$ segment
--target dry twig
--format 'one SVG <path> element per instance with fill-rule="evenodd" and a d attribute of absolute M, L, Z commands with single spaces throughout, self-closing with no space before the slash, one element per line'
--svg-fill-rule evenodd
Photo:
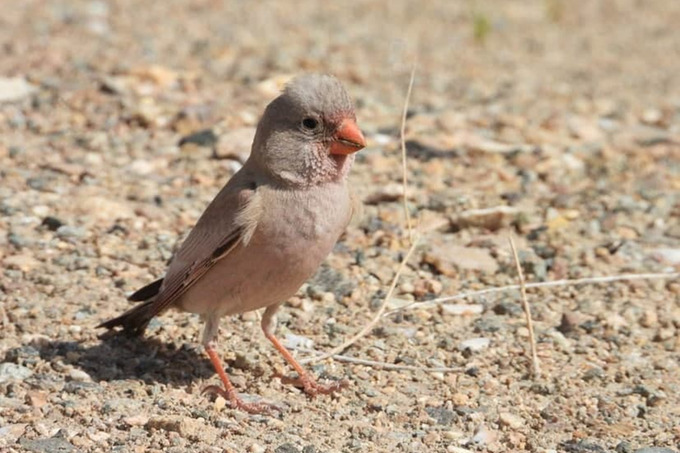
<path fill-rule="evenodd" d="M 655 273 L 633 274 L 624 274 L 611 276 L 591 277 L 570 280 L 566 279 L 544 282 L 537 282 L 525 284 L 525 288 L 542 288 L 566 286 L 573 286 L 585 284 L 589 284 L 606 283 L 620 281 L 667 279 L 671 279 L 680 278 L 680 272 L 674 272 L 672 273 Z M 481 290 L 461 293 L 451 296 L 447 296 L 426 301 L 414 302 L 386 312 L 383 316 L 388 316 L 408 309 L 417 308 L 428 308 L 454 301 L 459 300 L 507 292 L 521 289 L 519 285 L 508 285 L 501 287 L 489 288 Z"/>
<path fill-rule="evenodd" d="M 367 366 L 375 368 L 398 371 L 413 371 L 436 372 L 444 373 L 449 372 L 460 372 L 465 369 L 462 367 L 429 367 L 410 365 L 401 365 L 375 361 L 336 354 L 330 357 L 337 361 Z M 322 355 L 320 352 L 312 349 L 302 348 L 297 347 L 295 348 L 290 348 L 301 352 Z"/>
<path fill-rule="evenodd" d="M 517 271 L 521 295 L 522 306 L 524 311 L 527 327 L 529 331 L 530 349 L 531 351 L 533 374 L 536 379 L 540 376 L 540 367 L 539 360 L 537 355 L 535 335 L 533 325 L 530 308 L 527 298 L 526 292 L 525 281 L 517 251 L 512 237 L 508 237 L 512 251 Z"/>
<path fill-rule="evenodd" d="M 380 320 L 386 309 L 388 301 L 390 300 L 408 260 L 417 246 L 420 237 L 416 235 L 413 240 L 411 246 L 401 262 L 388 291 L 382 302 L 378 311 L 369 323 L 368 323 L 355 335 L 330 351 L 319 356 L 304 359 L 301 363 L 312 363 L 327 359 L 338 354 L 343 351 L 370 332 Z"/>
<path fill-rule="evenodd" d="M 406 224 L 410 242 L 413 242 L 413 231 L 410 213 L 408 208 L 407 177 L 406 147 L 405 140 L 405 129 L 409 103 L 415 76 L 416 66 L 414 65 L 411 72 L 409 84 L 404 104 L 401 121 L 400 138 L 401 142 L 402 164 L 403 203 Z"/>

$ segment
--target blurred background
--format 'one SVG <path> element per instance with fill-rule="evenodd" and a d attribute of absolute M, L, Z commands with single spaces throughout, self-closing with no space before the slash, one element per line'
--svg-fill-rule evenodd
<path fill-rule="evenodd" d="M 0 446 L 33 451 L 132 451 L 240 451 L 280 453 L 342 451 L 637 451 L 652 446 L 680 448 L 680 284 L 676 276 L 680 263 L 680 2 L 631 0 L 381 1 L 324 2 L 23 0 L 3 5 L 0 23 L 0 353 Z M 124 294 L 161 275 L 173 250 L 215 194 L 246 159 L 259 114 L 290 77 L 303 72 L 330 72 L 341 78 L 356 102 L 358 121 L 370 145 L 357 156 L 350 183 L 365 206 L 320 272 L 284 309 L 278 331 L 291 342 L 328 351 L 372 319 L 409 244 L 403 218 L 399 132 L 404 100 L 413 66 L 416 74 L 406 125 L 409 185 L 408 208 L 426 232 L 388 306 L 395 313 L 345 354 L 396 367 L 396 371 L 336 361 L 315 365 L 316 374 L 349 378 L 353 387 L 338 398 L 308 401 L 272 377 L 282 366 L 259 333 L 256 314 L 225 325 L 219 347 L 239 390 L 291 405 L 282 420 L 247 417 L 199 395 L 198 388 L 215 377 L 195 344 L 201 323 L 186 314 L 170 314 L 153 321 L 148 342 L 100 342 L 93 325 L 128 307 Z M 406 304 L 516 283 L 517 279 L 507 237 L 514 236 L 527 280 L 534 282 L 639 273 L 655 274 L 646 280 L 540 289 L 530 291 L 543 377 L 531 380 L 526 330 L 516 290 L 408 310 Z"/>

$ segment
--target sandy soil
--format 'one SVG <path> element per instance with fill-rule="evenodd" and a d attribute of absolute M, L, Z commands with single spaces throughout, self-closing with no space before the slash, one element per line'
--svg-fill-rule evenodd
<path fill-rule="evenodd" d="M 486 2 L 319 2 L 119 1 L 23 1 L 2 10 L 0 25 L 0 451 L 69 452 L 461 452 L 470 451 L 669 452 L 680 449 L 680 279 L 671 277 L 529 289 L 542 376 L 532 377 L 527 330 L 516 289 L 442 303 L 406 307 L 407 303 L 514 284 L 517 278 L 507 237 L 514 236 L 529 283 L 635 273 L 674 273 L 680 269 L 680 2 L 672 1 L 603 0 L 577 3 L 564 0 Z M 394 311 L 343 355 L 393 366 L 395 370 L 328 359 L 310 367 L 319 376 L 352 382 L 342 395 L 311 400 L 276 377 L 291 372 L 259 332 L 257 313 L 223 321 L 219 350 L 240 392 L 286 406 L 279 417 L 248 416 L 200 394 L 200 389 L 218 381 L 196 341 L 202 325 L 191 315 L 172 313 L 153 321 L 146 339 L 98 338 L 94 325 L 129 307 L 124 295 L 161 275 L 174 247 L 244 158 L 259 114 L 287 77 L 305 71 L 332 72 L 343 80 L 357 102 L 359 121 L 371 145 L 359 157 L 350 180 L 365 207 L 318 274 L 281 313 L 279 334 L 290 342 L 322 352 L 340 344 L 373 318 L 409 245 L 401 206 L 399 131 L 401 110 L 413 61 L 418 67 L 407 123 L 410 210 L 425 232 L 388 307 Z"/>

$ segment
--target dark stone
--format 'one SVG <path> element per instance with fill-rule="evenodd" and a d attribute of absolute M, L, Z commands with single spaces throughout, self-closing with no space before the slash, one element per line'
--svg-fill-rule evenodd
<path fill-rule="evenodd" d="M 74 447 L 65 439 L 56 436 L 51 438 L 42 438 L 30 440 L 21 439 L 20 443 L 22 447 L 29 451 L 39 453 L 67 453 L 75 451 Z"/>
<path fill-rule="evenodd" d="M 51 231 L 55 231 L 59 229 L 60 227 L 64 225 L 64 223 L 59 219 L 55 217 L 52 216 L 48 216 L 43 219 L 41 225 L 46 227 Z"/>
<path fill-rule="evenodd" d="M 593 334 L 602 327 L 599 321 L 595 320 L 590 320 L 581 324 L 580 327 L 585 330 L 588 334 Z"/>
<path fill-rule="evenodd" d="M 451 425 L 455 421 L 457 417 L 455 413 L 451 410 L 440 407 L 426 407 L 425 410 L 428 415 L 435 420 L 436 420 L 439 425 Z"/>
<path fill-rule="evenodd" d="M 606 376 L 604 370 L 598 367 L 592 367 L 583 374 L 582 379 L 587 382 L 590 381 L 597 379 L 604 379 Z"/>
<path fill-rule="evenodd" d="M 509 205 L 514 205 L 524 197 L 524 195 L 518 192 L 506 192 L 501 194 L 501 198 L 507 201 Z"/>
<path fill-rule="evenodd" d="M 48 191 L 51 186 L 51 182 L 47 178 L 41 177 L 32 177 L 27 179 L 26 184 L 31 188 L 38 191 Z"/>
<path fill-rule="evenodd" d="M 92 392 L 97 390 L 97 388 L 102 388 L 98 384 L 91 382 L 69 381 L 64 386 L 63 391 L 70 394 L 77 394 L 84 395 Z"/>
<path fill-rule="evenodd" d="M 476 377 L 479 375 L 480 371 L 478 367 L 471 367 L 465 370 L 465 374 L 472 377 Z"/>
<path fill-rule="evenodd" d="M 578 317 L 572 312 L 564 312 L 562 316 L 560 324 L 557 328 L 558 331 L 564 334 L 567 334 L 575 331 L 578 325 Z"/>
<path fill-rule="evenodd" d="M 633 453 L 634 449 L 633 451 L 632 445 L 629 442 L 625 441 L 621 441 L 615 448 L 616 453 Z"/>
<path fill-rule="evenodd" d="M 128 235 L 129 231 L 126 227 L 117 223 L 115 223 L 107 230 L 107 234 L 121 233 L 123 235 Z"/>
<path fill-rule="evenodd" d="M 478 318 L 474 323 L 474 332 L 484 334 L 498 332 L 504 330 L 504 323 L 498 318 Z"/>
<path fill-rule="evenodd" d="M 407 140 L 405 144 L 408 156 L 421 161 L 427 161 L 436 158 L 440 158 L 449 159 L 459 157 L 460 153 L 458 149 L 454 148 L 449 148 L 447 149 L 434 147 L 416 140 Z"/>
<path fill-rule="evenodd" d="M 496 304 L 493 308 L 494 313 L 499 315 L 503 315 L 518 316 L 522 314 L 522 309 L 520 305 L 516 302 L 509 300 L 503 300 Z"/>
<path fill-rule="evenodd" d="M 555 248 L 551 247 L 541 244 L 532 244 L 532 248 L 537 255 L 541 258 L 545 260 L 556 258 L 555 257 L 557 253 Z"/>
<path fill-rule="evenodd" d="M 530 388 L 531 391 L 537 394 L 542 395 L 550 395 L 554 393 L 554 387 L 548 384 L 542 383 L 534 383 Z"/>
<path fill-rule="evenodd" d="M 6 352 L 4 361 L 9 362 L 20 364 L 35 364 L 40 358 L 40 353 L 35 347 L 28 345 L 19 347 L 13 348 Z"/>
<path fill-rule="evenodd" d="M 559 417 L 551 410 L 549 408 L 545 408 L 539 412 L 542 419 L 546 420 L 549 423 L 556 423 L 559 421 Z"/>
<path fill-rule="evenodd" d="M 526 236 L 527 240 L 531 241 L 535 241 L 541 238 L 542 235 L 547 231 L 547 227 L 545 226 L 540 226 L 530 231 Z"/>
<path fill-rule="evenodd" d="M 301 451 L 294 444 L 290 443 L 285 443 L 275 448 L 275 453 L 300 453 Z"/>
<path fill-rule="evenodd" d="M 528 275 L 533 275 L 537 280 L 541 281 L 545 281 L 547 277 L 547 264 L 545 260 L 541 258 L 537 255 L 520 252 L 519 256 L 523 270 Z"/>
<path fill-rule="evenodd" d="M 583 440 L 575 441 L 571 440 L 569 441 L 563 442 L 559 445 L 568 453 L 587 453 L 591 452 L 600 453 L 606 453 L 606 449 L 594 443 Z"/>
<path fill-rule="evenodd" d="M 215 134 L 210 128 L 205 130 L 199 131 L 181 138 L 179 142 L 180 147 L 186 144 L 194 144 L 198 146 L 207 147 L 212 147 L 216 145 L 218 138 Z"/>

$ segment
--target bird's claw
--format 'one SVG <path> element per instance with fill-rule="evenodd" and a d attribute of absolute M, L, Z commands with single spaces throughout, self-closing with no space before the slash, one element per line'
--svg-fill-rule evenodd
<path fill-rule="evenodd" d="M 314 397 L 318 395 L 324 395 L 333 394 L 349 386 L 349 381 L 345 379 L 327 384 L 322 384 L 307 376 L 294 378 L 280 375 L 279 377 L 282 383 L 295 386 L 295 387 L 302 388 L 305 393 L 310 397 Z"/>
<path fill-rule="evenodd" d="M 261 403 L 249 403 L 244 401 L 234 392 L 230 392 L 223 388 L 216 385 L 208 385 L 201 392 L 201 394 L 213 394 L 221 396 L 229 403 L 232 408 L 244 411 L 251 414 L 268 415 L 273 415 L 274 412 L 282 412 L 282 408 L 273 404 L 259 402 Z"/>

